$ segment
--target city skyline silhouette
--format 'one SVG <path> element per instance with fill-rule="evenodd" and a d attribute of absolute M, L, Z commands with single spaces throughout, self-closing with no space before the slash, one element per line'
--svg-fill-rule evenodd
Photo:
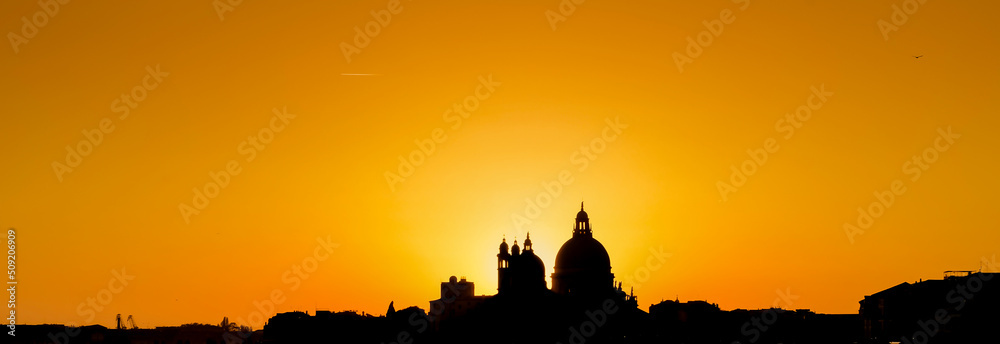
<path fill-rule="evenodd" d="M 662 300 L 643 310 L 632 285 L 625 290 L 614 274 L 609 253 L 596 238 L 583 202 L 573 221 L 572 234 L 560 248 L 553 268 L 551 289 L 545 282 L 546 264 L 535 254 L 529 232 L 520 246 L 516 238 L 511 246 L 503 236 L 496 259 L 497 285 L 494 293 L 477 293 L 474 281 L 453 276 L 440 283 L 440 298 L 429 302 L 426 308 L 410 306 L 397 311 L 392 300 L 384 314 L 374 315 L 354 310 L 328 310 L 273 312 L 284 301 L 280 292 L 261 302 L 253 302 L 260 312 L 250 316 L 268 317 L 262 328 L 254 329 L 241 317 L 234 322 L 225 317 L 218 325 L 190 323 L 179 326 L 138 327 L 132 315 L 117 314 L 114 329 L 96 325 L 77 327 L 53 324 L 20 326 L 22 335 L 15 343 L 33 343 L 43 338 L 54 343 L 97 342 L 126 343 L 173 341 L 184 343 L 299 343 L 303 342 L 408 343 L 511 343 L 645 343 L 678 342 L 701 343 L 730 342 L 768 343 L 799 342 L 828 343 L 886 343 L 967 342 L 997 335 L 991 324 L 999 320 L 996 311 L 1000 306 L 1000 288 L 990 281 L 1000 273 L 977 271 L 946 271 L 943 279 L 901 283 L 861 299 L 859 314 L 819 314 L 803 308 L 790 308 L 799 296 L 777 290 L 779 297 L 769 308 L 724 310 L 706 300 Z M 662 263 L 669 255 L 654 256 Z M 982 262 L 992 269 L 997 268 L 990 262 Z"/>
<path fill-rule="evenodd" d="M 827 327 L 853 321 L 924 322 L 870 317 L 873 303 L 909 295 L 928 296 L 997 271 L 996 155 L 1000 69 L 992 60 L 1000 35 L 992 20 L 1000 4 L 963 0 L 952 3 L 894 0 L 847 4 L 821 1 L 768 2 L 732 0 L 680 3 L 640 0 L 623 3 L 571 0 L 467 3 L 399 0 L 252 2 L 228 0 L 90 4 L 64 0 L 15 0 L 0 5 L 2 87 L 9 106 L 0 120 L 0 161 L 7 162 L 0 197 L 0 225 L 8 232 L 8 324 L 105 328 L 151 329 L 201 323 L 196 332 L 243 326 L 259 331 L 276 315 L 320 322 L 339 317 L 370 326 L 397 326 L 388 319 L 388 304 L 404 316 L 428 309 L 452 276 L 476 285 L 476 296 L 495 296 L 501 287 L 530 276 L 532 291 L 571 292 L 579 271 L 637 302 L 635 319 L 662 319 L 678 312 L 699 312 L 734 327 L 714 332 L 726 337 L 766 309 L 809 310 L 800 317 Z M 502 242 L 522 254 L 497 262 Z M 574 234 L 583 201 L 590 225 Z M 910 330 L 868 327 L 869 335 Z M 579 254 L 559 256 L 568 239 Z M 532 267 L 501 275 L 504 264 Z"/>

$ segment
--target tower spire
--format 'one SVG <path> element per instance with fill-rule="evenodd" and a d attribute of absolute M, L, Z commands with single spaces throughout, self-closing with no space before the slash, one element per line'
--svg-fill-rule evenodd
<path fill-rule="evenodd" d="M 581 209 L 578 213 L 576 217 L 575 222 L 573 233 L 574 237 L 578 235 L 584 235 L 592 238 L 592 233 L 588 214 L 584 210 L 584 204 L 585 203 L 581 202 Z"/>

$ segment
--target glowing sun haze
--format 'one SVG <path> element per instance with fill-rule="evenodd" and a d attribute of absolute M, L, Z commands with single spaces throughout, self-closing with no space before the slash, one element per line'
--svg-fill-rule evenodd
<path fill-rule="evenodd" d="M 511 245 L 528 232 L 550 275 L 558 249 L 568 238 L 581 201 L 585 201 L 596 238 L 608 248 L 615 277 L 634 289 L 642 309 L 663 299 L 708 300 L 725 309 L 771 307 L 782 290 L 798 296 L 788 307 L 828 313 L 855 313 L 862 297 L 905 281 L 940 277 L 943 270 L 974 270 L 999 251 L 997 169 L 1000 28 L 993 23 L 1000 4 L 987 1 L 930 1 L 893 23 L 895 1 L 585 1 L 565 16 L 559 1 L 375 1 L 243 2 L 227 8 L 205 1 L 67 2 L 29 37 L 0 51 L 4 177 L 0 199 L 0 225 L 18 230 L 19 322 L 114 325 L 114 314 L 134 315 L 139 327 L 247 318 L 277 289 L 282 295 L 273 312 L 322 309 L 384 313 L 388 304 L 426 308 L 450 275 L 466 276 L 482 295 L 496 293 L 496 250 L 504 234 Z M 36 0 L 0 3 L 2 30 L 24 37 L 23 25 L 42 9 Z M 114 293 L 108 291 L 115 272 L 135 276 Z M 378 35 L 356 39 L 367 28 Z M 897 180 L 906 192 L 892 193 Z"/>

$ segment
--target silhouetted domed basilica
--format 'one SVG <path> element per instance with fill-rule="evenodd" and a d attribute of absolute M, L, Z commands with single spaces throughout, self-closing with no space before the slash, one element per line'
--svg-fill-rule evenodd
<path fill-rule="evenodd" d="M 572 237 L 562 245 L 556 258 L 551 291 L 557 294 L 579 296 L 607 296 L 615 293 L 614 278 L 611 269 L 609 254 L 601 243 L 594 239 L 588 216 L 581 202 L 581 208 L 576 217 Z M 533 251 L 529 232 L 525 239 L 523 253 L 519 247 L 516 240 L 509 253 L 505 237 L 499 246 L 498 261 L 498 294 L 539 294 L 546 290 L 544 263 Z"/>

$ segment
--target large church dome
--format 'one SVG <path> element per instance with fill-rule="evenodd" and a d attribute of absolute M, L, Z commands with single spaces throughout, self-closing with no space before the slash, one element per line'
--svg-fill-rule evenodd
<path fill-rule="evenodd" d="M 609 254 L 602 244 L 593 237 L 588 215 L 583 209 L 583 203 L 581 209 L 576 218 L 572 238 L 564 243 L 557 254 L 552 279 L 554 292 L 562 294 L 593 295 L 602 295 L 613 291 L 614 287 Z"/>
<path fill-rule="evenodd" d="M 564 243 L 558 252 L 555 262 L 555 268 L 563 271 L 580 270 L 606 270 L 610 269 L 610 260 L 608 252 L 601 243 L 592 237 L 584 236 L 575 236 Z"/>

